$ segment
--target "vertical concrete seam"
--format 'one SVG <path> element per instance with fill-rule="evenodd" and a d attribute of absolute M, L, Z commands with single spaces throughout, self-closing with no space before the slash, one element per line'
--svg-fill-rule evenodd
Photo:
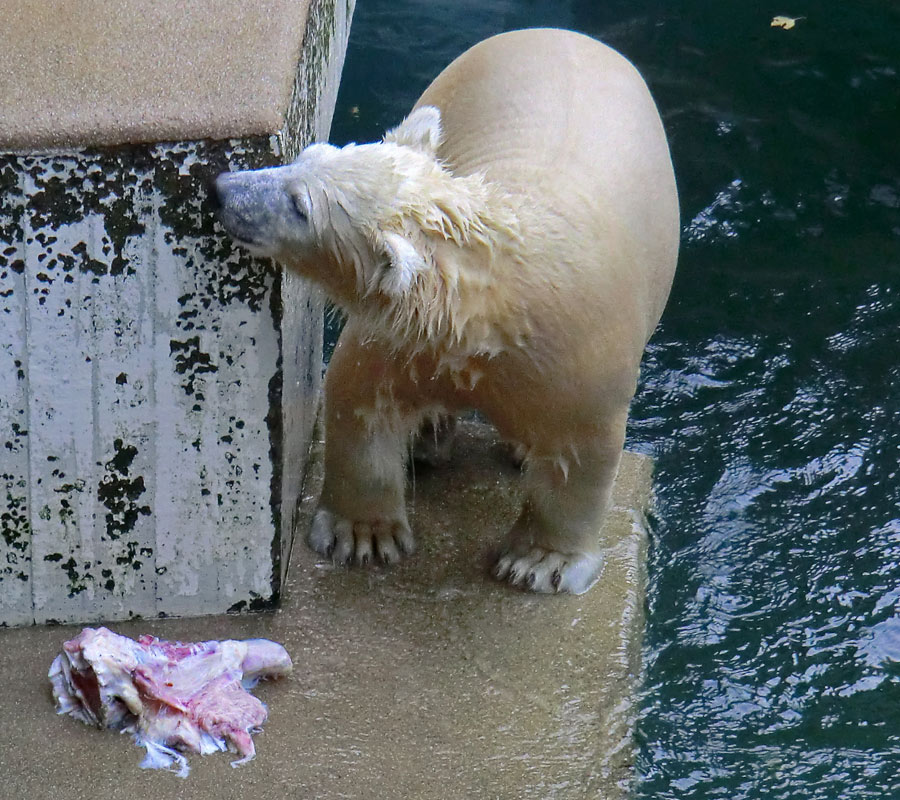
<path fill-rule="evenodd" d="M 282 296 L 284 282 L 280 270 L 275 270 L 270 297 L 270 306 L 277 344 L 276 364 L 268 385 L 269 405 L 268 425 L 270 438 L 270 456 L 272 463 L 272 472 L 270 480 L 270 498 L 273 527 L 273 534 L 270 546 L 272 572 L 270 580 L 271 592 L 269 604 L 276 605 L 280 599 L 282 587 L 281 541 L 286 532 L 282 530 L 284 516 L 282 506 L 282 483 L 284 471 L 284 357 L 284 342 L 283 327 L 284 311 Z"/>
<path fill-rule="evenodd" d="M 149 244 L 148 250 L 149 288 L 157 285 L 160 251 L 157 238 L 159 217 L 155 202 L 155 193 L 149 188 L 139 190 L 142 194 L 142 204 L 145 209 L 147 230 L 146 234 Z M 153 616 L 157 617 L 159 613 L 158 584 L 158 537 L 160 521 L 157 471 L 156 466 L 159 460 L 158 447 L 154 446 L 152 462 L 154 470 L 152 491 L 153 507 L 152 543 L 153 547 L 151 568 L 148 573 L 152 586 L 148 591 Z M 147 394 L 150 407 L 158 409 L 157 389 L 158 367 L 156 359 L 160 312 L 150 294 L 154 289 L 147 288 L 143 300 L 153 310 L 149 313 L 151 362 L 149 366 L 149 376 Z M 153 413 L 151 427 L 153 443 L 158 443 L 160 438 L 160 415 Z"/>
<path fill-rule="evenodd" d="M 25 357 L 23 363 L 25 386 L 25 399 L 24 408 L 25 412 L 27 479 L 25 490 L 27 518 L 29 522 L 29 544 L 30 554 L 28 574 L 29 578 L 29 591 L 31 598 L 31 624 L 35 624 L 36 618 L 34 611 L 35 599 L 34 550 L 31 535 L 31 522 L 33 514 L 32 495 L 32 424 L 30 363 L 28 358 L 31 330 L 29 308 L 26 301 L 28 294 L 28 271 L 26 267 L 22 272 L 23 300 L 23 353 Z M 19 245 L 24 265 L 25 261 L 25 243 L 26 237 L 25 226 L 30 223 L 25 186 L 26 169 L 18 169 L 18 183 L 25 207 L 22 225 L 20 229 L 21 240 Z M 20 162 L 21 157 L 13 156 L 15 162 Z"/>

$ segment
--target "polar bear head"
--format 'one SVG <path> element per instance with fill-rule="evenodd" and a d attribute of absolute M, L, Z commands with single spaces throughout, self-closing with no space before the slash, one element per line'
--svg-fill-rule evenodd
<path fill-rule="evenodd" d="M 338 148 L 327 144 L 311 144 L 293 163 L 281 167 L 221 174 L 216 182 L 220 221 L 233 238 L 255 255 L 268 256 L 323 285 L 336 303 L 352 311 L 375 296 L 383 300 L 408 295 L 415 287 L 436 282 L 435 246 L 447 242 L 460 246 L 490 242 L 495 223 L 488 219 L 492 189 L 481 176 L 453 177 L 436 157 L 442 137 L 440 114 L 437 108 L 426 106 L 415 110 L 401 125 L 386 134 L 382 142 Z"/>

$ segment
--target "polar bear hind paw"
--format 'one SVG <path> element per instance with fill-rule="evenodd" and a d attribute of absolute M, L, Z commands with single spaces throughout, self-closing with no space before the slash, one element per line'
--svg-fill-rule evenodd
<path fill-rule="evenodd" d="M 407 523 L 402 519 L 353 521 L 339 516 L 327 509 L 320 508 L 315 515 L 306 541 L 314 551 L 329 558 L 336 564 L 366 566 L 377 559 L 386 565 L 395 563 L 415 551 L 415 541 Z"/>
<path fill-rule="evenodd" d="M 598 581 L 602 568 L 602 559 L 598 554 L 584 553 L 567 554 L 538 547 L 534 547 L 524 554 L 507 549 L 500 553 L 491 572 L 495 578 L 537 593 L 560 593 L 581 594 L 589 590 Z"/>

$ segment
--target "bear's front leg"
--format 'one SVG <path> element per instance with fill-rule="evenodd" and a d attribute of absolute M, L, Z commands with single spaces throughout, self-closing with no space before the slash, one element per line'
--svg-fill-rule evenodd
<path fill-rule="evenodd" d="M 417 420 L 414 414 L 404 414 L 394 396 L 396 382 L 389 372 L 390 358 L 371 343 L 364 345 L 355 340 L 352 329 L 344 332 L 334 354 L 326 377 L 325 398 L 325 442 L 323 490 L 307 540 L 312 549 L 337 563 L 366 565 L 377 558 L 384 563 L 391 563 L 414 551 L 414 541 L 407 519 L 405 504 L 405 459 L 410 430 Z"/>
<path fill-rule="evenodd" d="M 625 415 L 620 415 L 609 425 L 565 446 L 531 452 L 526 463 L 527 496 L 520 515 L 501 546 L 493 571 L 496 578 L 535 592 L 580 594 L 586 592 L 599 578 L 603 565 L 599 533 L 610 501 L 624 442 Z"/>

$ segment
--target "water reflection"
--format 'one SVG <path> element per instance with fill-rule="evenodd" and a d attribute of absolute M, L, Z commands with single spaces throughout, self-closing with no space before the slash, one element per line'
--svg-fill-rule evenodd
<path fill-rule="evenodd" d="M 655 540 L 647 676 L 641 724 L 642 798 L 892 798 L 900 795 L 896 776 L 900 765 L 900 524 L 897 455 L 900 450 L 900 348 L 896 345 L 900 311 L 896 298 L 897 263 L 881 261 L 883 276 L 874 282 L 866 271 L 850 280 L 826 263 L 806 286 L 789 278 L 778 282 L 777 306 L 791 315 L 792 328 L 753 311 L 769 301 L 772 272 L 757 273 L 742 284 L 743 313 L 717 317 L 723 324 L 709 325 L 710 313 L 696 314 L 711 296 L 682 297 L 649 350 L 630 440 L 657 455 L 658 522 Z M 723 259 L 742 258 L 746 253 L 718 250 Z M 864 260 L 880 257 L 879 250 L 859 254 Z"/>
<path fill-rule="evenodd" d="M 900 525 L 895 465 L 900 436 L 893 411 L 900 400 L 898 370 L 881 370 L 883 355 L 893 349 L 900 311 L 885 300 L 885 291 L 867 286 L 865 302 L 850 303 L 847 325 L 835 332 L 819 331 L 816 347 L 791 346 L 765 335 L 694 342 L 657 340 L 646 363 L 642 393 L 637 402 L 632 441 L 654 443 L 662 435 L 657 480 L 660 507 L 654 558 L 648 676 L 641 728 L 644 747 L 642 797 L 893 797 L 883 779 L 900 765 L 900 732 L 895 722 L 900 704 L 900 589 Z M 780 759 L 783 747 L 810 765 L 801 769 Z M 772 767 L 761 770 L 756 755 Z"/>
<path fill-rule="evenodd" d="M 717 193 L 714 200 L 696 215 L 685 228 L 683 236 L 687 242 L 696 243 L 703 241 L 715 241 L 719 239 L 737 238 L 739 227 L 742 223 L 735 218 L 743 217 L 744 206 L 738 197 L 743 183 L 740 179 L 734 179 L 726 187 Z"/>

